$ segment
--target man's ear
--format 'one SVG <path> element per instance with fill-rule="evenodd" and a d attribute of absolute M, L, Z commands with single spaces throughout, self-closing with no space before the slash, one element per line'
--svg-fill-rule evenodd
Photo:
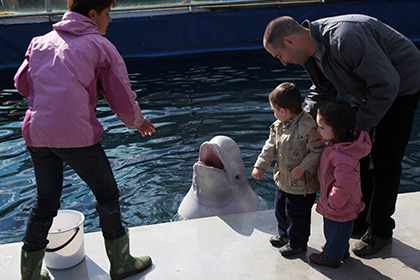
<path fill-rule="evenodd" d="M 296 45 L 296 41 L 294 37 L 292 36 L 285 36 L 283 40 L 284 44 L 284 45 L 289 47 L 294 46 Z"/>
<path fill-rule="evenodd" d="M 94 21 L 96 20 L 97 12 L 93 9 L 88 12 L 88 17 Z"/>

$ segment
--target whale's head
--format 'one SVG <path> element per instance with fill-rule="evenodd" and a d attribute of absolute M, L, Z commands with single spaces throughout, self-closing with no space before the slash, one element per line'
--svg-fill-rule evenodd
<path fill-rule="evenodd" d="M 193 181 L 193 186 L 199 194 L 205 194 L 207 199 L 217 199 L 218 201 L 228 199 L 228 195 L 244 191 L 248 184 L 245 167 L 244 166 L 240 150 L 236 142 L 232 139 L 226 136 L 217 136 L 201 144 L 199 155 L 199 160 L 194 164 Z"/>
<path fill-rule="evenodd" d="M 181 204 L 178 212 L 182 217 L 187 219 L 208 216 L 230 214 L 257 210 L 260 199 L 251 188 L 248 183 L 246 172 L 243 162 L 240 149 L 236 142 L 232 139 L 226 136 L 217 136 L 208 141 L 204 142 L 200 147 L 199 158 L 193 167 L 193 171 L 192 186 Z"/>

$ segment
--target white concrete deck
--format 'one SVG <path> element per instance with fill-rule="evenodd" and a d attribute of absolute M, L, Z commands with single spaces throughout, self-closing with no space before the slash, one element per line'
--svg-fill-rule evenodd
<path fill-rule="evenodd" d="M 216 217 L 138 227 L 130 229 L 132 255 L 151 255 L 154 265 L 144 273 L 133 276 L 126 279 L 169 280 L 188 280 L 192 279 L 209 280 L 237 280 L 254 279 L 258 280 L 287 279 L 420 279 L 420 192 L 399 195 L 395 217 L 397 223 L 392 244 L 386 247 L 378 254 L 365 258 L 359 258 L 353 254 L 337 269 L 321 267 L 309 262 L 308 256 L 314 252 L 319 252 L 324 240 L 322 229 L 322 216 L 313 212 L 312 229 L 308 251 L 290 259 L 286 259 L 279 254 L 278 249 L 272 247 L 268 241 L 270 236 L 276 234 L 275 218 L 272 210 L 220 217 Z M 85 244 L 86 258 L 78 266 L 65 270 L 49 270 L 52 278 L 61 280 L 110 279 L 108 275 L 109 264 L 106 256 L 101 232 L 85 234 Z M 0 279 L 19 279 L 20 243 L 13 243 L 0 246 Z M 351 239 L 352 244 L 357 240 Z"/>

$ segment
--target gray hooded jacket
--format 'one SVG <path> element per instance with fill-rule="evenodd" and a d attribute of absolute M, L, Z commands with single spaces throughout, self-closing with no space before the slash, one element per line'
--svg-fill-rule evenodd
<path fill-rule="evenodd" d="M 414 94 L 420 90 L 420 51 L 409 39 L 387 25 L 372 17 L 361 15 L 347 15 L 321 19 L 313 22 L 305 21 L 302 25 L 310 30 L 311 37 L 316 42 L 318 47 L 316 55 L 308 60 L 304 66 L 313 83 L 309 94 L 305 99 L 306 105 L 305 110 L 309 112 L 314 116 L 318 107 L 327 100 L 335 99 L 338 93 L 342 96 L 351 96 L 353 105 L 358 106 L 357 121 L 360 128 L 368 131 L 378 124 L 397 97 Z"/>

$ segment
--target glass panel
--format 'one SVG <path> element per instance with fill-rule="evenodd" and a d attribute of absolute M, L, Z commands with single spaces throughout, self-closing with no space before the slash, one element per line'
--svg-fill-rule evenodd
<path fill-rule="evenodd" d="M 67 0 L 51 0 L 52 11 L 54 12 L 63 11 L 68 11 Z"/>
<path fill-rule="evenodd" d="M 117 4 L 116 8 L 129 8 L 136 7 L 153 6 L 171 4 L 182 4 L 186 2 L 187 1 L 179 0 L 117 0 L 116 2 Z"/>
<path fill-rule="evenodd" d="M 46 0 L 0 0 L 0 13 L 40 13 L 47 12 Z M 188 2 L 183 0 L 116 0 L 117 4 L 116 8 L 129 8 L 151 6 L 161 5 L 182 4 Z M 68 10 L 67 4 L 67 0 L 50 0 L 51 6 L 53 12 L 64 11 Z M 211 1 L 215 1 L 213 0 L 201 0 L 204 2 Z"/>
<path fill-rule="evenodd" d="M 7 12 L 29 13 L 38 12 L 45 12 L 45 0 L 0 0 L 0 13 Z"/>
<path fill-rule="evenodd" d="M 233 2 L 231 1 L 238 2 L 254 1 L 256 0 L 191 0 L 191 3 L 197 3 L 201 4 L 206 3 L 211 3 L 228 2 Z"/>
<path fill-rule="evenodd" d="M 67 0 L 0 0 L 0 14 L 13 13 L 42 13 L 47 12 L 47 2 L 51 3 L 51 11 L 56 12 L 67 11 Z M 218 3 L 228 1 L 239 1 L 237 0 L 117 0 L 117 9 L 129 8 L 142 7 L 152 6 L 167 5 L 176 5 L 190 3 Z M 292 0 L 277 0 L 286 2 Z M 256 1 L 254 0 L 243 0 L 244 2 L 249 1 Z M 293 0 L 296 1 L 300 1 L 305 2 L 305 0 Z"/>

